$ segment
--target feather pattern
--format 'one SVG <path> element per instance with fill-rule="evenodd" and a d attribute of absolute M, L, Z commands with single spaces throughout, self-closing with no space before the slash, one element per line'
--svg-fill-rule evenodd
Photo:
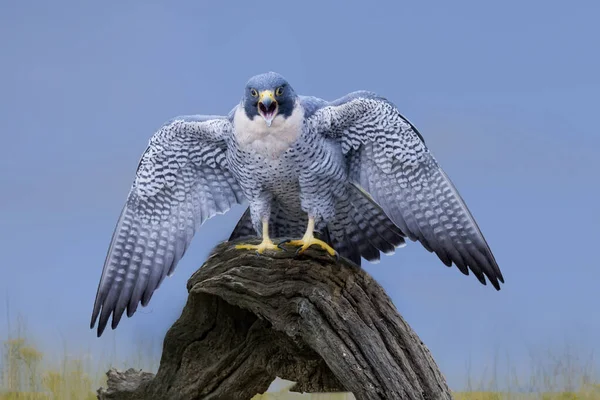
<path fill-rule="evenodd" d="M 454 264 L 466 275 L 471 270 L 481 283 L 486 284 L 485 276 L 497 290 L 504 279 L 493 255 L 477 224 L 457 190 L 430 152 L 418 130 L 399 113 L 395 105 L 371 92 L 355 92 L 318 109 L 307 120 L 307 128 L 314 133 L 338 140 L 347 163 L 349 180 L 357 184 L 370 194 L 403 233 L 413 240 L 418 240 L 428 251 L 435 252 L 446 266 Z"/>
<path fill-rule="evenodd" d="M 145 306 L 165 277 L 172 274 L 178 262 L 183 256 L 197 228 L 206 220 L 216 214 L 226 212 L 232 205 L 245 201 L 240 187 L 228 168 L 225 139 L 231 132 L 231 122 L 224 117 L 202 116 L 184 116 L 173 119 L 161 127 L 153 136 L 139 163 L 134 181 L 114 232 L 106 258 L 93 310 L 91 324 L 92 328 L 99 316 L 98 337 L 102 334 L 112 313 L 112 329 L 117 326 L 126 309 L 128 317 L 134 314 L 140 302 Z"/>

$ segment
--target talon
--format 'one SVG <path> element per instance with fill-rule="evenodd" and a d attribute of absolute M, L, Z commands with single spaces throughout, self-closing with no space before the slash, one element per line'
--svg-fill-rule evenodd
<path fill-rule="evenodd" d="M 306 232 L 301 240 L 293 240 L 287 239 L 280 242 L 277 247 L 281 249 L 283 244 L 287 244 L 293 246 L 299 246 L 295 253 L 296 256 L 301 254 L 305 251 L 311 246 L 316 245 L 327 252 L 331 256 L 335 258 L 336 262 L 340 261 L 339 260 L 339 256 L 336 250 L 333 249 L 330 245 L 323 241 L 314 237 L 315 219 L 311 216 L 309 216 L 308 224 Z"/>
<path fill-rule="evenodd" d="M 287 243 L 293 246 L 300 246 L 300 248 L 296 250 L 296 255 L 302 254 L 304 252 L 311 246 L 315 245 L 326 251 L 329 255 L 336 258 L 336 262 L 339 258 L 338 253 L 329 245 L 325 242 L 319 239 L 312 237 L 307 237 L 309 238 L 304 238 L 300 240 L 291 240 Z"/>
<path fill-rule="evenodd" d="M 287 239 L 282 241 L 277 244 L 277 247 L 282 250 L 286 251 L 288 250 L 284 248 L 283 245 L 290 242 L 291 240 L 292 239 Z"/>
<path fill-rule="evenodd" d="M 256 254 L 261 255 L 264 251 L 269 250 L 278 251 L 283 250 L 278 246 L 273 243 L 269 236 L 268 223 L 268 219 L 262 219 L 262 227 L 263 231 L 262 234 L 262 238 L 263 238 L 261 243 L 257 245 L 249 244 L 239 244 L 235 246 L 236 249 L 247 250 L 256 250 Z"/>
<path fill-rule="evenodd" d="M 257 245 L 249 244 L 239 244 L 235 246 L 236 249 L 245 250 L 255 250 L 257 255 L 261 255 L 267 250 L 279 251 L 282 250 L 269 239 L 265 239 L 261 243 Z"/>

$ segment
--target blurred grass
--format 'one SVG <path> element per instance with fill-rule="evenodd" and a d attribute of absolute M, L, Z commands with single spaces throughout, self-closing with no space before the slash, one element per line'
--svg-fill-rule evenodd
<path fill-rule="evenodd" d="M 18 319 L 15 330 L 10 333 L 8 338 L 0 339 L 0 400 L 89 400 L 96 399 L 96 389 L 106 385 L 106 371 L 113 366 L 122 368 L 110 361 L 92 363 L 90 358 L 83 355 L 79 357 L 68 356 L 66 349 L 60 360 L 48 360 L 27 335 L 24 323 Z M 567 352 L 560 357 L 552 356 L 544 360 L 538 358 L 534 368 L 526 374 L 526 378 L 518 376 L 514 369 L 508 375 L 508 381 L 503 386 L 496 378 L 496 365 L 491 378 L 484 373 L 475 382 L 469 369 L 465 367 L 465 375 L 469 376 L 467 391 L 454 392 L 454 399 L 460 400 L 600 400 L 600 384 L 594 380 L 595 375 L 592 362 L 584 362 Z M 279 380 L 264 394 L 257 394 L 252 400 L 350 400 L 355 398 L 350 394 L 300 394 L 288 392 L 291 383 Z M 126 366 L 155 372 L 158 365 L 158 360 L 148 360 L 148 350 L 140 346 L 135 357 L 127 361 Z M 499 391 L 498 387 L 507 387 L 506 391 Z"/>
<path fill-rule="evenodd" d="M 20 335 L 16 337 L 10 337 L 2 342 L 2 347 L 0 351 L 0 400 L 11 400 L 15 399 L 32 400 L 43 399 L 86 400 L 96 399 L 94 387 L 105 384 L 105 379 L 99 372 L 94 370 L 81 359 L 71 358 L 65 355 L 59 363 L 54 364 L 49 362 L 45 362 L 43 353 L 36 348 L 26 337 Z"/>

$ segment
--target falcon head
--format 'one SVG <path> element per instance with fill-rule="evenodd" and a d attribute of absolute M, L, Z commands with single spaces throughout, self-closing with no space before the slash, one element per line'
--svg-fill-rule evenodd
<path fill-rule="evenodd" d="M 269 72 L 251 77 L 246 85 L 243 100 L 242 102 L 247 116 L 252 120 L 256 116 L 262 117 L 269 128 L 274 118 L 279 115 L 285 118 L 289 117 L 292 113 L 296 103 L 296 94 L 284 77 L 274 72 Z"/>

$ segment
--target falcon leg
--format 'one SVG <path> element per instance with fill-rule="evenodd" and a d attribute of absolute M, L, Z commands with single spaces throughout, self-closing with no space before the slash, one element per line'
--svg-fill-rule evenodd
<path fill-rule="evenodd" d="M 338 259 L 339 257 L 338 253 L 330 246 L 325 242 L 321 240 L 314 237 L 314 230 L 315 222 L 314 217 L 309 217 L 307 229 L 302 239 L 298 240 L 287 240 L 282 242 L 277 246 L 280 246 L 287 243 L 292 246 L 301 246 L 296 252 L 296 254 L 300 254 L 307 250 L 310 246 L 316 245 L 327 252 L 329 255 Z"/>
<path fill-rule="evenodd" d="M 234 247 L 237 249 L 252 250 L 256 250 L 257 254 L 262 254 L 266 250 L 275 250 L 277 251 L 282 250 L 278 246 L 273 243 L 269 236 L 269 229 L 268 219 L 262 219 L 262 241 L 259 245 L 247 244 L 239 244 Z"/>

